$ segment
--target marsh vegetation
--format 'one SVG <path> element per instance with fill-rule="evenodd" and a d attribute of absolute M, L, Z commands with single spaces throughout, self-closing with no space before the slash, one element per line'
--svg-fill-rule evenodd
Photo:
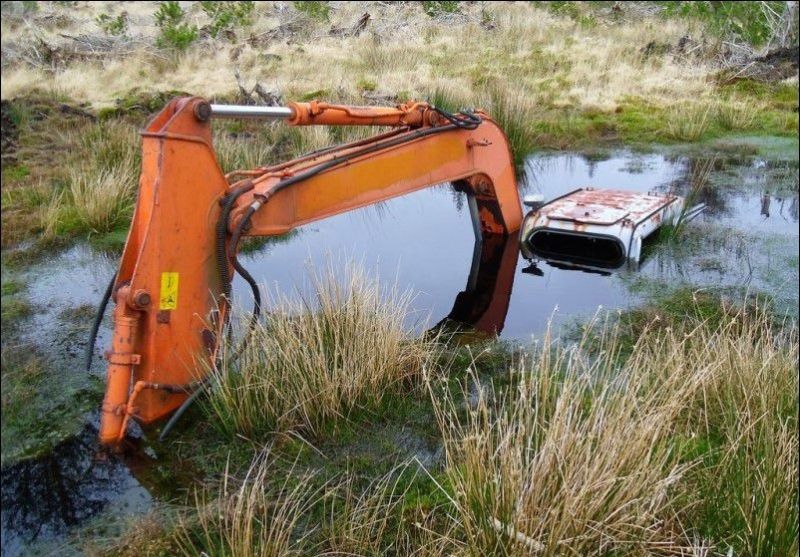
<path fill-rule="evenodd" d="M 796 235 L 765 219 L 777 212 L 786 223 L 797 223 L 797 10 L 790 3 L 572 2 L 169 2 L 147 3 L 3 2 L 2 12 L 3 480 L 5 497 L 68 491 L 83 480 L 59 476 L 58 450 L 89 454 L 103 389 L 98 378 L 74 373 L 94 298 L 114 268 L 130 222 L 141 158 L 137 131 L 174 96 L 192 94 L 223 102 L 268 103 L 315 99 L 356 104 L 392 105 L 416 97 L 447 109 L 483 107 L 508 134 L 523 190 L 545 176 L 559 195 L 573 175 L 544 172 L 550 150 L 581 151 L 558 161 L 604 175 L 606 157 L 629 158 L 627 171 L 706 203 L 713 218 L 666 231 L 654 250 L 651 270 L 612 283 L 625 296 L 592 319 L 577 313 L 571 330 L 537 328 L 532 344 L 446 333 L 426 334 L 412 292 L 361 267 L 317 269 L 299 295 L 275 290 L 242 353 L 235 334 L 212 373 L 208 390 L 163 444 L 150 429 L 135 441 L 134 460 L 88 463 L 97 476 L 124 476 L 160 501 L 113 531 L 83 518 L 55 533 L 55 543 L 92 555 L 360 555 L 364 556 L 595 555 L 796 555 L 798 551 L 798 364 Z M 223 172 L 272 164 L 327 145 L 365 137 L 375 130 L 215 121 L 213 143 Z M 303 230 L 252 250 L 302 249 Z M 4 552 L 10 521 L 43 524 L 38 514 L 19 521 L 13 512 L 4 516 Z M 434 271 L 453 265 L 454 241 Z M 761 203 L 759 220 L 744 216 L 754 198 Z M 386 236 L 393 250 L 414 235 Z M 448 190 L 447 210 L 464 202 Z M 658 157 L 628 154 L 656 149 Z M 25 554 L 22 541 L 8 551 Z"/>

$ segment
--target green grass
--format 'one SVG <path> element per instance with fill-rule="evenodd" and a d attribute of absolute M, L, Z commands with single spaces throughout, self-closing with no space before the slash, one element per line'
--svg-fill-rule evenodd
<path fill-rule="evenodd" d="M 25 295 L 26 285 L 22 280 L 16 279 L 13 275 L 4 273 L 2 284 L 2 326 L 6 333 L 6 338 L 10 338 L 12 333 L 15 332 L 19 324 L 26 318 L 33 314 L 35 308 L 29 301 Z"/>
<path fill-rule="evenodd" d="M 2 174 L 3 182 L 15 182 L 20 181 L 30 175 L 30 169 L 24 165 L 20 164 L 19 165 L 7 166 L 3 168 Z"/>
<path fill-rule="evenodd" d="M 676 288 L 665 288 L 662 284 L 648 284 L 643 287 L 651 289 L 649 295 L 650 301 L 636 308 L 620 313 L 618 317 L 619 334 L 618 339 L 622 355 L 627 355 L 633 352 L 640 337 L 648 331 L 667 330 L 675 328 L 684 322 L 705 324 L 712 328 L 716 328 L 742 311 L 741 304 L 736 302 L 743 294 L 736 289 L 731 293 L 726 293 L 724 289 L 700 289 L 689 286 L 680 286 Z M 769 305 L 769 299 L 762 295 L 748 300 L 747 307 L 762 305 Z M 583 325 L 584 329 L 591 331 L 591 325 Z"/>

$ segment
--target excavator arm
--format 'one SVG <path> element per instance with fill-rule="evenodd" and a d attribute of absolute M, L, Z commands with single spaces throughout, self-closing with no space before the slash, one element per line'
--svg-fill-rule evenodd
<path fill-rule="evenodd" d="M 407 103 L 394 108 L 337 106 L 319 102 L 290 103 L 288 107 L 241 107 L 210 104 L 200 97 L 174 99 L 154 118 L 142 133 L 143 158 L 137 203 L 120 266 L 110 292 L 115 305 L 112 344 L 106 355 L 108 366 L 107 388 L 101 412 L 100 441 L 111 446 L 123 440 L 130 418 L 147 424 L 164 417 L 179 407 L 202 380 L 216 354 L 229 309 L 231 281 L 237 271 L 251 283 L 258 301 L 256 284 L 235 259 L 241 237 L 279 235 L 301 225 L 449 181 L 467 193 L 476 236 L 506 236 L 519 230 L 522 215 L 508 142 L 501 129 L 483 112 L 452 115 L 425 103 Z M 322 150 L 281 164 L 222 174 L 212 146 L 210 119 L 224 117 L 282 119 L 289 125 L 385 125 L 396 128 L 371 138 Z"/>

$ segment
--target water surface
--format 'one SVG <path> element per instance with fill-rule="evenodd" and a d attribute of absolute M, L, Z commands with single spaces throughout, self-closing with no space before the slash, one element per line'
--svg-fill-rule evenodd
<path fill-rule="evenodd" d="M 542 193 L 547 200 L 582 186 L 686 194 L 702 179 L 708 182 L 697 199 L 709 205 L 706 213 L 693 222 L 680 242 L 655 248 L 639 270 L 603 275 L 560 269 L 541 261 L 541 276 L 521 272 L 530 264 L 519 256 L 516 238 L 485 240 L 477 249 L 465 197 L 444 185 L 303 227 L 294 235 L 242 257 L 242 261 L 266 291 L 295 295 L 309 295 L 309 270 L 330 265 L 342 271 L 352 259 L 387 283 L 416 292 L 408 325 L 420 330 L 448 317 L 499 333 L 502 338 L 526 341 L 544 331 L 552 318 L 556 327 L 592 316 L 599 308 L 622 309 L 642 302 L 652 295 L 684 284 L 698 287 L 725 286 L 770 292 L 790 313 L 797 314 L 798 269 L 798 198 L 796 157 L 698 155 L 675 149 L 663 149 L 650 155 L 619 151 L 600 156 L 581 154 L 542 154 L 529 159 L 519 193 Z M 69 537 L 91 523 L 114 523 L 118 517 L 144 513 L 162 494 L 139 473 L 155 455 L 138 454 L 136 464 L 113 457 L 97 460 L 96 411 L 73 424 L 75 432 L 47 455 L 2 467 L 2 554 L 10 556 L 72 552 Z M 103 378 L 101 355 L 110 337 L 110 317 L 101 331 L 92 374 L 82 372 L 82 358 L 91 312 L 71 313 L 75 308 L 97 304 L 116 262 L 81 245 L 32 266 L 24 274 L 29 299 L 38 311 L 22 326 L 21 339 L 46 354 L 56 376 L 53 385 L 82 389 Z M 245 284 L 238 278 L 234 287 L 240 307 L 249 307 L 251 297 Z"/>

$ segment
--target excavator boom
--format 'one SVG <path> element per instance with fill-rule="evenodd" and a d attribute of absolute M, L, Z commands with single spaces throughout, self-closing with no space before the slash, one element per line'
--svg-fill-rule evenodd
<path fill-rule="evenodd" d="M 349 107 L 318 102 L 290 103 L 288 107 L 243 107 L 210 104 L 202 98 L 191 97 L 172 100 L 142 132 L 142 169 L 135 212 L 117 275 L 110 291 L 115 304 L 113 344 L 107 352 L 108 380 L 101 416 L 100 439 L 103 444 L 117 445 L 124 437 L 130 418 L 147 424 L 171 414 L 200 384 L 213 363 L 229 310 L 231 280 L 237 271 L 252 285 L 258 301 L 256 283 L 237 262 L 236 254 L 241 237 L 278 235 L 305 224 L 448 181 L 467 194 L 477 236 L 503 237 L 519 230 L 522 214 L 508 142 L 501 129 L 483 112 L 452 115 L 425 103 L 411 102 L 395 107 Z M 322 150 L 281 164 L 237 171 L 224 176 L 218 165 L 211 141 L 211 118 L 284 119 L 288 125 L 376 125 L 396 128 L 371 138 Z"/>

